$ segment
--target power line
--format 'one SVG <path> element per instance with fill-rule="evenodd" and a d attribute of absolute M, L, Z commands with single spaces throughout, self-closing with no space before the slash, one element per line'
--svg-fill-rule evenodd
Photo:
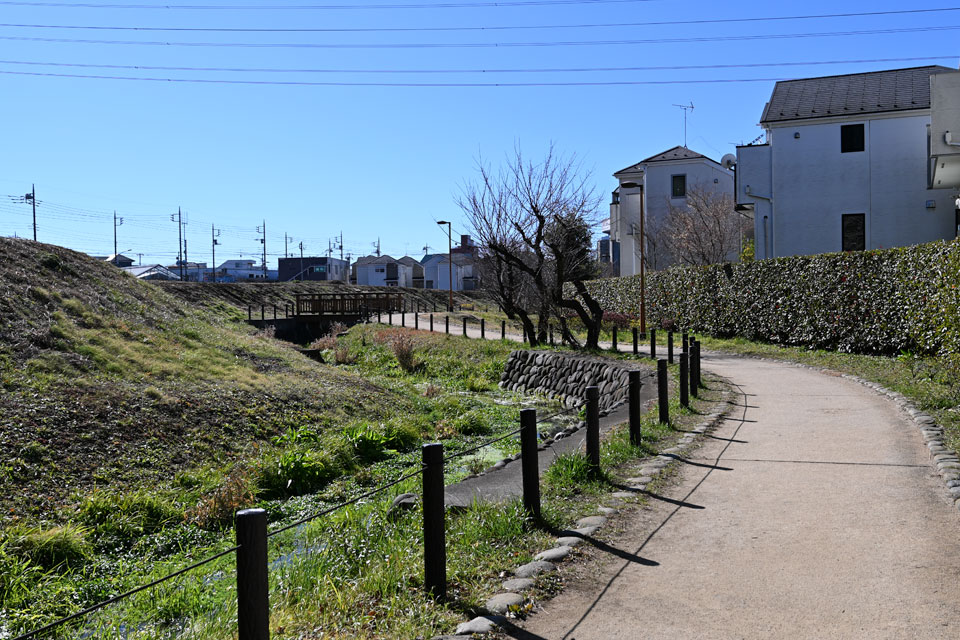
<path fill-rule="evenodd" d="M 243 33 L 360 33 L 383 32 L 454 32 L 561 29 L 614 28 L 656 26 L 726 24 L 865 17 L 952 12 L 960 11 L 960 7 L 938 8 L 800 15 L 736 18 L 632 22 L 563 24 L 517 25 L 426 27 L 318 27 L 269 28 L 261 27 L 252 28 L 230 27 L 165 27 L 143 26 L 83 25 L 63 25 L 16 23 L 0 23 L 0 27 L 42 29 L 162 32 Z"/>
<path fill-rule="evenodd" d="M 343 74 L 474 74 L 511 73 L 561 73 L 699 70 L 765 68 L 853 64 L 871 64 L 893 62 L 913 62 L 957 59 L 958 55 L 816 61 L 696 65 L 678 65 L 611 67 L 528 68 L 482 69 L 341 69 L 285 68 L 201 67 L 102 64 L 0 60 L 0 64 L 55 67 L 153 71 L 219 72 L 266 73 Z"/>
<path fill-rule="evenodd" d="M 144 41 L 55 38 L 47 38 L 27 36 L 0 36 L 0 40 L 24 42 L 34 42 L 146 46 L 165 46 L 232 48 L 282 48 L 305 49 L 431 49 L 454 48 L 510 48 L 584 46 L 600 46 L 749 41 L 779 39 L 797 39 L 930 32 L 945 32 L 960 29 L 960 25 L 936 26 L 787 34 L 770 34 L 668 38 L 568 41 L 503 42 L 486 43 L 476 42 L 418 43 L 286 43 L 190 42 Z"/>
<path fill-rule="evenodd" d="M 118 4 L 50 2 L 37 2 L 18 0 L 1 0 L 0 5 L 106 9 L 225 10 L 358 10 L 407 9 L 450 9 L 490 7 L 494 8 L 602 4 L 621 4 L 655 2 L 660 0 L 530 0 L 484 1 L 464 2 L 386 4 L 352 5 L 230 5 L 174 5 Z"/>
<path fill-rule="evenodd" d="M 497 83 L 424 83 L 392 82 L 328 82 L 212 79 L 166 78 L 72 74 L 0 70 L 0 74 L 29 76 L 152 82 L 246 85 L 378 87 L 516 87 L 607 86 L 670 85 L 775 82 L 787 80 L 791 78 L 748 78 L 726 79 L 664 80 L 629 81 L 539 82 Z"/>

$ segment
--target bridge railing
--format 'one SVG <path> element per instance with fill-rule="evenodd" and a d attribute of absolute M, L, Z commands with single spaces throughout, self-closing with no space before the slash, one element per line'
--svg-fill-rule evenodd
<path fill-rule="evenodd" d="M 401 311 L 403 303 L 403 295 L 388 293 L 369 293 L 365 294 L 295 294 L 294 312 L 296 316 L 313 315 L 357 315 L 367 313 Z"/>

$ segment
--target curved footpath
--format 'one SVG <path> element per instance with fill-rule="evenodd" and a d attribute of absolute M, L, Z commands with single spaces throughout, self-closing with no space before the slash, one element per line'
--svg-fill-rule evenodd
<path fill-rule="evenodd" d="M 611 545 L 620 553 L 606 556 L 593 579 L 572 580 L 562 594 L 545 604 L 542 611 L 504 632 L 510 637 L 582 640 L 623 638 L 945 638 L 960 635 L 960 515 L 936 471 L 918 428 L 891 400 L 854 381 L 789 364 L 704 353 L 704 368 L 731 380 L 740 392 L 737 408 L 681 466 L 680 481 L 665 494 L 675 502 L 653 500 L 652 508 L 624 515 L 626 532 Z M 644 562 L 620 559 L 633 555 Z"/>
<path fill-rule="evenodd" d="M 682 462 L 677 483 L 650 501 L 650 507 L 622 515 L 623 536 L 591 552 L 602 560 L 581 570 L 590 576 L 571 579 L 563 592 L 524 622 L 510 621 L 498 632 L 517 639 L 582 640 L 656 638 L 843 638 L 896 639 L 951 638 L 960 636 L 960 516 L 916 425 L 891 399 L 855 381 L 791 364 L 704 352 L 703 369 L 728 378 L 739 392 L 738 407 Z M 480 337 L 472 325 L 468 335 Z"/>

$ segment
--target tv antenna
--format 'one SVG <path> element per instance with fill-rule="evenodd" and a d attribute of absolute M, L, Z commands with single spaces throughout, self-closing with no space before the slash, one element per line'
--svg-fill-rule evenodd
<path fill-rule="evenodd" d="M 671 105 L 679 108 L 683 110 L 684 116 L 684 147 L 687 148 L 687 115 L 688 111 L 694 110 L 694 106 L 692 102 L 688 105 L 675 104 Z"/>

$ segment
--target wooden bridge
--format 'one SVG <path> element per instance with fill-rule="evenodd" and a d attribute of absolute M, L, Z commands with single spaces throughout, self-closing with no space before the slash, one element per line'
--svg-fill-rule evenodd
<path fill-rule="evenodd" d="M 293 316 L 297 317 L 310 316 L 362 316 L 374 313 L 400 312 L 403 307 L 403 295 L 390 293 L 353 293 L 349 294 L 296 294 L 293 309 Z"/>

